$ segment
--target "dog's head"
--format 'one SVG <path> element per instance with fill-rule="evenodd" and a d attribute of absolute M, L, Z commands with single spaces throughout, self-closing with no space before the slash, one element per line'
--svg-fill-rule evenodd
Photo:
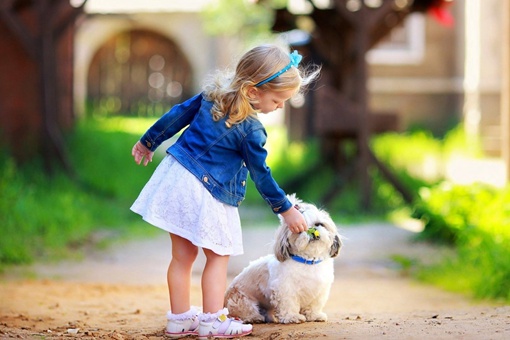
<path fill-rule="evenodd" d="M 322 259 L 338 256 L 342 243 L 335 224 L 326 211 L 317 208 L 315 205 L 303 202 L 299 199 L 295 195 L 288 195 L 289 200 L 293 203 L 294 207 L 302 213 L 307 223 L 309 229 L 315 228 L 315 233 L 305 231 L 298 234 L 291 232 L 285 223 L 284 219 L 280 215 L 280 225 L 276 232 L 274 252 L 277 259 L 282 262 L 294 255 L 300 256 L 307 259 Z"/>

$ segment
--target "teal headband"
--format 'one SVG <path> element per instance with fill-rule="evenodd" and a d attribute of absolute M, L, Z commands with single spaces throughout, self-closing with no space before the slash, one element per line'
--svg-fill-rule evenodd
<path fill-rule="evenodd" d="M 297 51 L 293 51 L 290 55 L 289 53 L 290 61 L 290 63 L 281 70 L 273 75 L 263 80 L 256 84 L 255 83 L 255 87 L 259 87 L 264 84 L 267 83 L 276 78 L 285 72 L 289 70 L 292 66 L 297 67 L 301 61 L 302 57 Z"/>

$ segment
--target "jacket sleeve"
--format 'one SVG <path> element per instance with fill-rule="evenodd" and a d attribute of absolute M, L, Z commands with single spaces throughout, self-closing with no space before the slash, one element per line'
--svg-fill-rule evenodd
<path fill-rule="evenodd" d="M 270 168 L 266 165 L 267 151 L 264 147 L 267 136 L 264 130 L 255 130 L 250 133 L 244 138 L 242 148 L 242 156 L 249 171 L 251 177 L 255 184 L 257 189 L 262 197 L 271 207 L 275 214 L 283 213 L 291 208 L 292 204 L 288 199 L 284 191 L 281 189 L 272 176 Z"/>
<path fill-rule="evenodd" d="M 152 151 L 156 150 L 159 145 L 176 134 L 185 127 L 189 125 L 200 108 L 202 100 L 202 93 L 195 96 L 180 104 L 174 106 L 151 126 L 140 139 L 142 144 Z"/>

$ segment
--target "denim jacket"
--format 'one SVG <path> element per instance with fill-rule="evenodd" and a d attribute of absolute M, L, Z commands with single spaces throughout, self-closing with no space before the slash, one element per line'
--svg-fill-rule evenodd
<path fill-rule="evenodd" d="M 226 118 L 214 122 L 211 112 L 213 102 L 206 100 L 201 93 L 184 102 L 175 106 L 158 120 L 140 139 L 141 143 L 153 151 L 164 141 L 171 137 L 187 126 L 176 142 L 167 149 L 167 153 L 171 155 L 200 180 L 207 190 L 217 199 L 232 206 L 239 206 L 245 197 L 247 174 L 249 173 L 263 199 L 270 205 L 274 213 L 282 213 L 293 207 L 284 192 L 274 180 L 266 163 L 267 152 L 264 147 L 267 137 L 265 129 L 255 115 L 229 128 L 226 124 Z"/>

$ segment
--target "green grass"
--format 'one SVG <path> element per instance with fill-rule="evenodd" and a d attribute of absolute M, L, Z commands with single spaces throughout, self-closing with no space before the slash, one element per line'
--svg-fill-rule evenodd
<path fill-rule="evenodd" d="M 473 158 L 483 158 L 479 139 L 466 137 L 461 125 L 440 138 L 434 137 L 431 133 L 420 131 L 397 134 L 386 134 L 373 139 L 374 152 L 387 164 L 391 164 L 401 180 L 418 194 L 416 204 L 406 208 L 413 217 L 422 221 L 425 228 L 419 235 L 419 239 L 449 246 L 453 251 L 445 253 L 444 257 L 436 263 L 427 263 L 427 259 L 402 263 L 402 259 L 396 260 L 406 272 L 415 273 L 420 280 L 437 285 L 445 289 L 470 295 L 477 298 L 510 301 L 510 187 L 500 189 L 481 184 L 459 185 L 445 181 L 440 170 L 450 158 L 459 156 Z"/>
<path fill-rule="evenodd" d="M 0 187 L 2 191 L 0 202 L 0 216 L 2 216 L 2 236 L 0 240 L 0 263 L 7 264 L 29 263 L 35 259 L 50 259 L 78 255 L 85 246 L 93 241 L 94 232 L 104 229 L 115 230 L 116 237 L 127 237 L 141 233 L 145 226 L 129 209 L 131 202 L 149 177 L 155 163 L 145 168 L 136 166 L 130 155 L 131 148 L 139 135 L 149 124 L 148 120 L 113 119 L 105 121 L 90 121 L 82 122 L 77 126 L 76 131 L 68 136 L 68 145 L 74 168 L 78 174 L 79 182 L 74 182 L 62 172 L 51 176 L 44 175 L 42 163 L 36 160 L 18 167 L 5 153 L 0 159 Z"/>
<path fill-rule="evenodd" d="M 425 222 L 425 230 L 420 237 L 430 240 L 451 244 L 456 251 L 452 255 L 445 258 L 440 262 L 423 268 L 419 271 L 418 277 L 424 281 L 436 284 L 444 288 L 460 292 L 466 292 L 478 298 L 502 299 L 510 302 L 510 188 L 498 189 L 479 184 L 470 186 L 450 185 L 443 184 L 427 190 L 422 194 L 423 201 L 420 207 L 418 216 Z"/>
<path fill-rule="evenodd" d="M 153 119 L 129 118 L 111 118 L 98 120 L 85 120 L 80 122 L 73 134 L 69 136 L 69 148 L 74 166 L 79 178 L 89 187 L 105 196 L 123 200 L 129 200 L 136 196 L 150 176 L 161 158 L 160 154 L 155 157 L 154 161 L 146 167 L 136 165 L 131 155 L 131 148 L 138 139 L 154 121 Z"/>

